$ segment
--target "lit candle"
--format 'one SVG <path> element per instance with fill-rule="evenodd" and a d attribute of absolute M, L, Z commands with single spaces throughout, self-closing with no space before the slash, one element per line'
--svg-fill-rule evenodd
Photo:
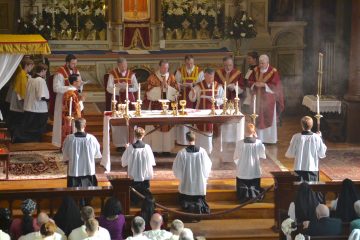
<path fill-rule="evenodd" d="M 212 99 L 215 99 L 215 92 L 214 81 L 212 84 Z"/>
<path fill-rule="evenodd" d="M 126 100 L 128 100 L 128 81 L 126 84 Z"/>
<path fill-rule="evenodd" d="M 141 100 L 141 85 L 139 82 L 138 96 L 138 100 Z"/>
<path fill-rule="evenodd" d="M 73 115 L 72 114 L 72 101 L 73 101 L 72 97 L 70 97 L 69 110 L 69 116 Z"/>
<path fill-rule="evenodd" d="M 114 83 L 113 90 L 113 101 L 115 101 L 116 97 L 116 87 Z"/>
<path fill-rule="evenodd" d="M 236 98 L 238 98 L 238 82 L 236 82 L 236 89 L 235 87 L 236 94 Z"/>
<path fill-rule="evenodd" d="M 254 95 L 253 102 L 253 113 L 256 114 L 256 95 Z"/>
<path fill-rule="evenodd" d="M 224 98 L 226 98 L 227 94 L 226 95 L 227 89 L 226 91 L 227 87 L 227 83 L 225 81 L 224 86 Z"/>
<path fill-rule="evenodd" d="M 317 113 L 319 116 L 320 112 L 319 99 L 319 95 L 317 95 Z"/>

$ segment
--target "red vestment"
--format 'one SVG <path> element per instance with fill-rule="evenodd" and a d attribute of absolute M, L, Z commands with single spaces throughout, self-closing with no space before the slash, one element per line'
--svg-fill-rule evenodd
<path fill-rule="evenodd" d="M 125 76 L 121 76 L 123 75 L 119 72 L 118 68 L 116 68 L 109 72 L 109 74 L 113 75 L 114 81 L 114 85 L 120 83 L 128 83 L 128 88 L 133 87 L 131 79 L 133 74 L 134 74 L 131 70 L 127 70 Z M 126 92 L 124 91 L 120 91 L 118 96 L 116 96 L 117 98 L 118 103 L 125 103 L 126 97 Z M 128 92 L 128 96 L 130 103 L 129 108 L 130 107 L 131 109 L 133 106 L 131 103 L 131 102 L 135 102 L 136 100 L 133 92 Z"/>
<path fill-rule="evenodd" d="M 226 81 L 227 86 L 229 86 L 229 84 L 234 84 L 234 87 L 236 86 L 236 83 L 238 83 L 238 86 L 242 89 L 244 89 L 244 80 L 242 76 L 240 71 L 236 69 L 234 69 L 227 75 L 225 70 L 223 67 L 222 69 L 218 69 L 215 74 L 214 80 L 224 86 L 224 85 Z M 236 96 L 236 92 L 235 87 L 234 90 L 232 90 L 226 89 L 227 96 L 226 96 L 228 100 L 233 100 Z"/>
<path fill-rule="evenodd" d="M 72 132 L 71 120 L 68 118 L 69 116 L 70 99 L 72 98 L 72 109 L 71 116 L 75 119 L 80 118 L 82 117 L 82 113 L 81 111 L 79 101 L 80 103 L 80 98 L 79 94 L 77 90 L 70 90 L 66 92 L 65 92 L 63 96 L 62 118 L 62 142 L 63 142 L 67 135 L 71 134 Z"/>
<path fill-rule="evenodd" d="M 273 91 L 273 94 L 265 91 L 265 87 L 258 87 L 254 86 L 253 90 L 253 94 L 256 94 L 256 113 L 260 116 L 258 116 L 256 124 L 257 128 L 262 129 L 266 128 L 271 127 L 273 121 L 274 107 L 276 102 L 276 113 L 278 118 L 280 113 L 284 110 L 284 103 L 283 92 L 279 74 L 276 68 L 269 65 L 268 69 L 265 73 L 261 73 L 259 67 L 255 67 L 252 73 L 249 78 L 249 84 L 250 88 L 255 82 L 262 82 L 267 84 L 269 88 Z"/>
<path fill-rule="evenodd" d="M 178 69 L 181 75 L 181 84 L 195 84 L 198 79 L 200 71 L 202 70 L 197 66 L 194 66 L 194 68 L 192 72 L 190 74 L 188 73 L 185 65 L 182 66 L 182 67 Z M 186 108 L 194 108 L 194 104 L 189 98 L 189 92 L 192 90 L 190 89 L 192 88 L 183 86 L 182 88 L 181 86 L 181 90 L 180 95 L 181 93 L 180 99 L 186 100 Z"/>

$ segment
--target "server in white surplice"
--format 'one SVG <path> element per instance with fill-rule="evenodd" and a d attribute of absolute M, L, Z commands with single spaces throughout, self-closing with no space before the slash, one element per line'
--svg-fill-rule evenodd
<path fill-rule="evenodd" d="M 192 212 L 198 212 L 207 213 L 209 210 L 205 200 L 207 181 L 211 171 L 212 163 L 206 151 L 202 148 L 195 145 L 195 134 L 192 132 L 188 132 L 186 136 L 189 146 L 179 151 L 173 164 L 173 170 L 175 177 L 180 180 L 179 189 L 180 194 L 179 198 L 181 206 L 184 210 Z M 196 205 L 200 207 L 200 209 L 196 209 Z"/>
<path fill-rule="evenodd" d="M 127 147 L 121 158 L 122 163 L 122 167 L 128 167 L 128 175 L 133 181 L 133 187 L 138 191 L 144 194 L 149 190 L 150 186 L 150 181 L 153 177 L 153 166 L 156 166 L 154 155 L 150 146 L 150 145 L 144 143 L 142 140 L 145 135 L 145 130 L 139 127 L 134 130 L 134 135 L 136 139 L 136 142 L 127 146 Z M 138 198 L 131 195 L 132 202 L 137 203 Z"/>
<path fill-rule="evenodd" d="M 75 120 L 75 127 L 77 131 L 76 133 L 68 135 L 65 139 L 63 145 L 63 157 L 64 161 L 69 161 L 68 174 L 68 178 L 67 187 L 76 187 L 97 186 L 97 180 L 95 174 L 95 160 L 102 157 L 100 150 L 100 145 L 96 138 L 91 134 L 85 132 L 86 120 L 81 118 Z"/>
<path fill-rule="evenodd" d="M 311 130 L 313 126 L 313 121 L 311 117 L 306 116 L 301 119 L 302 132 L 294 135 L 291 140 L 290 145 L 287 151 L 285 156 L 289 158 L 295 158 L 294 166 L 294 170 L 299 176 L 301 180 L 306 181 L 319 181 L 319 158 L 325 158 L 327 148 L 323 141 L 321 137 L 321 132 L 313 133 Z"/>
<path fill-rule="evenodd" d="M 246 128 L 246 135 L 244 139 L 237 142 L 234 154 L 234 161 L 236 165 L 236 181 L 237 195 L 240 202 L 244 202 L 248 200 L 257 196 L 261 191 L 261 170 L 260 159 L 265 159 L 266 157 L 264 144 L 257 137 L 254 124 L 249 123 Z"/>

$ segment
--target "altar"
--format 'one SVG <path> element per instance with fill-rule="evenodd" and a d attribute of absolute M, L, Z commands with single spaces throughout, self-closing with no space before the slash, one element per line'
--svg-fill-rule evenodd
<path fill-rule="evenodd" d="M 160 125 L 158 126 L 169 125 L 173 126 L 175 125 L 186 124 L 211 123 L 216 124 L 235 123 L 236 127 L 234 130 L 234 134 L 236 135 L 236 139 L 240 140 L 244 138 L 244 131 L 245 119 L 243 114 L 235 115 L 220 115 L 223 110 L 216 110 L 216 115 L 209 115 L 210 110 L 203 110 L 187 109 L 189 115 L 179 115 L 175 116 L 171 115 L 163 115 L 160 110 L 146 111 L 142 111 L 142 117 L 134 117 L 134 111 L 130 111 L 130 118 L 128 119 L 121 117 L 112 117 L 110 112 L 105 112 L 103 120 L 103 148 L 102 159 L 100 164 L 105 167 L 107 172 L 111 172 L 110 149 L 110 135 L 109 133 L 111 124 L 116 126 L 128 126 L 129 136 L 129 140 L 131 141 L 134 126 L 139 125 Z M 214 152 L 218 152 L 222 150 L 221 131 L 220 134 L 220 144 L 214 144 Z"/>

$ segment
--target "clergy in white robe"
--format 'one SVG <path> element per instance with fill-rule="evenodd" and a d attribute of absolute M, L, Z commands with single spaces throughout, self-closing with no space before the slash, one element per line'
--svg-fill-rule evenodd
<path fill-rule="evenodd" d="M 319 181 L 319 158 L 326 158 L 326 152 L 327 148 L 323 141 L 321 137 L 321 133 L 315 133 L 311 132 L 313 125 L 313 121 L 311 117 L 306 116 L 301 119 L 301 123 L 303 131 L 294 135 L 291 140 L 290 145 L 285 155 L 286 157 L 291 158 L 295 158 L 294 167 L 294 171 L 298 174 L 300 179 L 304 181 Z"/>
<path fill-rule="evenodd" d="M 49 93 L 45 79 L 47 70 L 48 69 L 47 65 L 40 63 L 35 67 L 35 71 L 36 77 L 28 79 L 25 98 L 24 103 L 24 116 L 22 126 L 15 130 L 13 138 L 13 142 L 40 142 L 43 134 L 46 128 L 48 117 L 48 109 L 47 102 L 49 99 Z"/>
<path fill-rule="evenodd" d="M 222 85 L 215 81 L 214 80 L 215 70 L 209 68 L 205 69 L 204 80 L 197 84 L 189 93 L 189 97 L 192 102 L 196 102 L 196 109 L 211 109 L 212 105 L 212 101 L 211 100 L 214 96 L 216 103 L 215 101 L 216 107 L 220 107 L 222 105 L 223 89 Z M 213 124 L 203 123 L 205 124 L 197 124 L 197 129 L 202 132 L 196 133 L 197 144 L 206 150 L 208 154 L 211 154 L 213 147 L 212 140 L 213 142 Z"/>
<path fill-rule="evenodd" d="M 117 67 L 108 73 L 109 75 L 106 89 L 108 93 L 113 94 L 114 92 L 114 85 L 115 87 L 115 91 L 116 97 L 118 101 L 118 104 L 124 104 L 126 99 L 126 83 L 128 83 L 128 98 L 130 102 L 134 102 L 138 99 L 136 99 L 136 94 L 135 94 L 138 90 L 138 82 L 135 73 L 128 69 L 127 62 L 126 58 L 119 58 L 117 61 Z M 124 147 L 128 141 L 128 128 L 125 126 L 111 126 L 112 134 L 112 141 L 114 146 L 119 147 Z M 134 106 L 130 103 L 130 109 Z"/>
<path fill-rule="evenodd" d="M 180 179 L 179 187 L 178 187 L 180 195 L 179 199 L 182 208 L 186 211 L 202 213 L 208 212 L 204 209 L 194 209 L 195 203 L 200 203 L 201 208 L 207 206 L 205 199 L 207 183 L 207 179 L 208 179 L 211 171 L 212 163 L 206 151 L 201 147 L 195 146 L 195 134 L 192 132 L 188 132 L 186 135 L 189 145 L 189 146 L 179 151 L 173 164 L 172 170 L 176 178 Z"/>
<path fill-rule="evenodd" d="M 52 144 L 58 147 L 61 147 L 62 141 L 62 121 L 63 99 L 63 94 L 72 88 L 69 82 L 69 76 L 73 74 L 77 74 L 81 77 L 80 73 L 76 67 L 77 63 L 77 59 L 75 55 L 68 54 L 65 59 L 66 64 L 58 69 L 56 74 L 54 75 L 53 84 L 53 92 L 56 93 L 55 107 L 54 110 L 54 117 L 52 137 Z M 80 89 L 82 91 L 82 83 Z"/>
<path fill-rule="evenodd" d="M 97 182 L 95 174 L 95 159 L 98 159 L 102 157 L 100 150 L 100 145 L 97 139 L 91 134 L 85 132 L 86 120 L 81 118 L 75 120 L 75 127 L 78 131 L 76 133 L 68 135 L 65 139 L 62 150 L 63 152 L 63 161 L 69 161 L 68 174 L 68 178 L 67 187 L 97 186 Z"/>
<path fill-rule="evenodd" d="M 143 128 L 137 127 L 134 132 L 136 142 L 127 146 L 127 147 L 121 158 L 122 167 L 128 167 L 128 175 L 133 181 L 132 187 L 141 193 L 145 193 L 150 187 L 150 182 L 149 180 L 153 178 L 153 166 L 156 166 L 154 155 L 151 148 L 148 144 L 145 144 L 142 140 L 145 135 L 145 131 Z M 139 199 L 132 193 L 131 198 L 132 202 L 136 203 Z"/>
<path fill-rule="evenodd" d="M 234 154 L 234 161 L 236 165 L 236 182 L 237 196 L 240 202 L 244 202 L 248 200 L 257 196 L 261 191 L 261 168 L 260 159 L 266 159 L 265 151 L 265 147 L 261 140 L 257 139 L 256 138 L 255 126 L 251 123 L 247 125 L 246 132 L 246 136 L 244 139 L 237 142 Z"/>
<path fill-rule="evenodd" d="M 179 99 L 186 100 L 186 108 L 195 108 L 195 104 L 189 98 L 189 93 L 193 87 L 204 79 L 204 72 L 200 68 L 200 67 L 194 64 L 194 57 L 191 55 L 185 55 L 185 64 L 183 65 L 176 71 L 175 78 L 180 87 L 180 94 Z M 187 145 L 186 134 L 189 130 L 189 128 L 183 125 L 176 126 L 176 143 L 182 145 Z"/>

